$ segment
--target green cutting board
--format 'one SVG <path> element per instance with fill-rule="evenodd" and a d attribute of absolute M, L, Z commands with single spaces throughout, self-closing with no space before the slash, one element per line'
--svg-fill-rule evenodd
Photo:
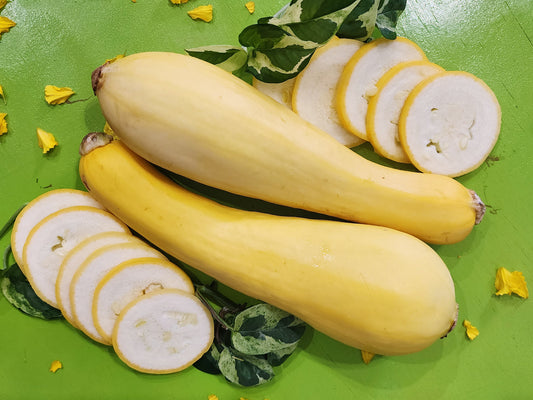
<path fill-rule="evenodd" d="M 486 216 L 465 241 L 454 245 L 435 246 L 452 273 L 460 306 L 459 323 L 468 318 L 480 331 L 479 337 L 469 342 L 461 324 L 446 338 L 417 354 L 393 357 L 376 357 L 368 366 L 363 363 L 358 350 L 347 347 L 309 328 L 296 353 L 280 368 L 272 382 L 256 388 L 242 388 L 228 383 L 220 376 L 212 376 L 191 368 L 179 374 L 155 376 L 138 373 L 125 366 L 109 348 L 93 342 L 62 320 L 44 321 L 26 316 L 0 298 L 0 396 L 1 400 L 55 398 L 60 399 L 169 399 L 206 400 L 211 393 L 223 400 L 246 398 L 250 400 L 351 399 L 533 399 L 533 342 L 530 337 L 533 324 L 533 301 L 513 296 L 495 297 L 494 274 L 499 266 L 521 271 L 533 285 L 533 210 L 530 203 L 533 196 L 531 151 L 533 144 L 533 6 L 530 0 L 410 0 L 399 22 L 399 33 L 417 42 L 431 60 L 449 70 L 464 70 L 479 76 L 494 90 L 502 106 L 503 119 L 500 139 L 487 161 L 479 169 L 458 180 L 481 195 L 489 208 Z M 153 50 L 183 52 L 184 48 L 215 44 L 236 44 L 240 30 L 263 16 L 272 15 L 283 6 L 286 0 L 256 0 L 256 14 L 250 15 L 244 6 L 245 0 L 213 0 L 214 18 L 210 23 L 191 20 L 185 12 L 208 1 L 192 0 L 181 6 L 172 6 L 168 0 L 55 0 L 12 0 L 1 13 L 18 24 L 0 38 L 0 84 L 4 87 L 7 103 L 0 102 L 0 112 L 8 113 L 9 132 L 0 137 L 0 225 L 22 204 L 53 188 L 83 188 L 77 170 L 79 141 L 87 132 L 102 130 L 104 121 L 90 83 L 90 72 L 105 60 L 119 54 Z M 71 100 L 88 100 L 51 107 L 44 102 L 44 86 L 48 84 L 72 87 L 77 93 Z M 44 156 L 37 144 L 36 127 L 53 133 L 60 145 Z M 64 367 L 54 374 L 48 371 L 51 361 L 58 359 Z M 357 151 L 381 163 L 367 145 Z M 9 244 L 8 235 L 0 240 L 1 251 Z M 175 112 L 185 112 L 178 102 Z"/>

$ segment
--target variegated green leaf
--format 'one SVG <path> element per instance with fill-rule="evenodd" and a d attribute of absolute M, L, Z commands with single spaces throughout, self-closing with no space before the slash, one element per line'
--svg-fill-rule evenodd
<path fill-rule="evenodd" d="M 246 69 L 248 55 L 244 49 L 240 47 L 221 45 L 215 45 L 211 46 L 205 46 L 185 50 L 190 55 L 208 62 L 217 66 L 227 71 L 238 75 L 244 69 Z"/>
<path fill-rule="evenodd" d="M 267 360 L 270 364 L 271 365 L 275 367 L 281 365 L 296 349 L 298 345 L 298 343 L 294 343 L 293 345 L 274 351 L 271 352 L 267 354 Z"/>
<path fill-rule="evenodd" d="M 305 330 L 305 326 L 303 322 L 292 315 L 284 311 L 265 303 L 261 303 L 244 310 L 236 316 L 234 327 L 231 338 L 232 343 L 235 349 L 245 354 L 252 355 L 259 355 L 266 354 L 293 346 L 300 340 Z"/>
<path fill-rule="evenodd" d="M 396 28 L 397 22 L 399 17 L 405 9 L 407 0 L 382 0 L 383 4 L 381 4 L 378 13 L 376 20 L 376 25 L 380 31 L 383 36 L 388 39 L 395 39 L 397 36 Z"/>
<path fill-rule="evenodd" d="M 218 363 L 220 359 L 220 353 L 215 343 L 213 343 L 208 351 L 202 355 L 202 357 L 194 363 L 194 367 L 195 367 L 201 371 L 211 374 L 220 374 L 220 369 L 219 371 Z"/>
<path fill-rule="evenodd" d="M 379 9 L 379 0 L 362 0 L 345 20 L 337 32 L 338 37 L 357 39 L 363 41 L 369 39 L 373 32 L 375 26 L 377 14 Z"/>
<path fill-rule="evenodd" d="M 241 386 L 256 386 L 269 381 L 273 378 L 274 374 L 273 368 L 266 359 L 258 357 L 242 354 L 230 348 L 225 347 L 220 354 L 220 358 L 218 364 L 219 369 L 226 379 L 231 382 Z"/>

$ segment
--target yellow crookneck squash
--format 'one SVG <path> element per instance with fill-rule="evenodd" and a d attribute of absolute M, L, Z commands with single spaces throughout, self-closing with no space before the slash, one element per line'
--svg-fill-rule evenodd
<path fill-rule="evenodd" d="M 446 265 L 430 246 L 413 236 L 390 228 L 346 222 L 271 215 L 228 207 L 188 191 L 171 180 L 142 158 L 127 148 L 121 141 L 104 134 L 95 133 L 87 135 L 81 146 L 80 177 L 93 197 L 135 231 L 166 252 L 236 290 L 290 312 L 325 334 L 345 344 L 377 354 L 398 355 L 422 350 L 444 335 L 454 326 L 457 315 L 454 285 Z"/>

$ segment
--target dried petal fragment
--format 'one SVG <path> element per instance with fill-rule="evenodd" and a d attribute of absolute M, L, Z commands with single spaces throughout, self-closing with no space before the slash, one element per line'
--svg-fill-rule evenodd
<path fill-rule="evenodd" d="M 213 9 L 212 5 L 208 5 L 204 6 L 200 6 L 190 11 L 188 11 L 188 15 L 193 19 L 200 19 L 206 22 L 210 22 L 213 18 Z"/>
<path fill-rule="evenodd" d="M 37 128 L 38 143 L 40 148 L 43 150 L 43 154 L 46 153 L 57 145 L 58 145 L 58 143 L 55 138 L 52 134 L 43 130 L 39 128 Z"/>
<path fill-rule="evenodd" d="M 0 10 L 7 4 L 7 0 L 0 0 Z"/>
<path fill-rule="evenodd" d="M 0 16 L 0 35 L 7 32 L 13 27 L 17 24 L 16 23 L 8 18 Z"/>
<path fill-rule="evenodd" d="M 251 15 L 252 14 L 253 14 L 255 10 L 255 3 L 252 1 L 250 1 L 246 3 L 245 6 Z"/>
<path fill-rule="evenodd" d="M 471 324 L 471 322 L 467 320 L 463 320 L 463 325 L 466 329 L 466 333 L 467 337 L 471 340 L 474 340 L 479 334 L 479 330 Z"/>
<path fill-rule="evenodd" d="M 2 97 L 5 105 L 6 102 L 6 99 L 4 93 L 3 88 L 0 84 L 0 97 Z"/>
<path fill-rule="evenodd" d="M 373 353 L 362 350 L 361 351 L 361 355 L 364 363 L 368 365 L 374 357 L 376 355 Z"/>
<path fill-rule="evenodd" d="M 7 122 L 5 118 L 6 118 L 7 114 L 5 113 L 0 113 L 0 136 L 1 136 L 5 133 L 7 133 Z"/>
<path fill-rule="evenodd" d="M 511 272 L 503 267 L 501 267 L 497 270 L 495 282 L 495 286 L 497 290 L 496 295 L 502 295 L 514 293 L 523 298 L 528 298 L 528 291 L 527 284 L 523 275 L 521 271 L 515 271 Z"/>
<path fill-rule="evenodd" d="M 71 88 L 67 87 L 59 87 L 51 85 L 47 85 L 45 88 L 45 99 L 48 104 L 55 105 L 62 104 L 66 102 L 75 92 Z"/>
<path fill-rule="evenodd" d="M 188 2 L 188 0 L 170 0 L 171 3 L 176 4 L 184 4 Z"/>
<path fill-rule="evenodd" d="M 61 362 L 58 360 L 54 360 L 51 364 L 49 371 L 54 373 L 59 369 L 61 369 L 63 367 Z"/>
<path fill-rule="evenodd" d="M 119 59 L 124 58 L 125 56 L 125 54 L 120 54 L 110 59 L 106 59 L 104 63 L 112 63 L 118 60 Z"/>

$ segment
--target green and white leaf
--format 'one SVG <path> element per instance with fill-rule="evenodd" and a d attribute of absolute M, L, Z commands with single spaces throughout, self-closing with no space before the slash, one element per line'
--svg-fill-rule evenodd
<path fill-rule="evenodd" d="M 202 355 L 202 357 L 194 363 L 194 367 L 204 372 L 211 374 L 220 374 L 220 370 L 218 366 L 218 363 L 220 359 L 220 352 L 217 347 L 216 343 L 213 343 L 208 351 Z"/>
<path fill-rule="evenodd" d="M 272 367 L 266 359 L 258 357 L 242 354 L 232 349 L 225 347 L 220 354 L 220 357 L 218 365 L 221 372 L 227 380 L 235 384 L 248 387 L 262 384 L 271 380 L 274 376 L 274 372 Z"/>
<path fill-rule="evenodd" d="M 382 4 L 380 6 L 376 20 L 376 25 L 384 37 L 391 40 L 397 38 L 397 32 L 396 28 L 399 17 L 402 14 L 406 7 L 407 0 L 382 0 Z"/>
<path fill-rule="evenodd" d="M 293 345 L 271 352 L 267 354 L 267 361 L 274 367 L 278 366 L 285 362 L 290 355 L 297 349 L 298 343 L 294 343 Z"/>
<path fill-rule="evenodd" d="M 47 304 L 38 297 L 17 264 L 14 264 L 4 273 L 0 281 L 0 288 L 5 298 L 14 306 L 23 312 L 31 316 L 48 320 L 53 319 L 62 318 L 61 311 Z"/>
<path fill-rule="evenodd" d="M 213 45 L 211 46 L 204 46 L 184 50 L 191 56 L 201 59 L 217 66 L 229 72 L 239 75 L 246 69 L 248 56 L 246 51 L 241 47 L 222 45 Z"/>
<path fill-rule="evenodd" d="M 284 311 L 265 303 L 263 303 L 247 308 L 236 316 L 234 327 L 231 338 L 232 344 L 236 350 L 242 353 L 250 355 L 263 355 L 293 346 L 301 339 L 305 330 L 305 325 L 302 321 L 290 314 Z"/>

